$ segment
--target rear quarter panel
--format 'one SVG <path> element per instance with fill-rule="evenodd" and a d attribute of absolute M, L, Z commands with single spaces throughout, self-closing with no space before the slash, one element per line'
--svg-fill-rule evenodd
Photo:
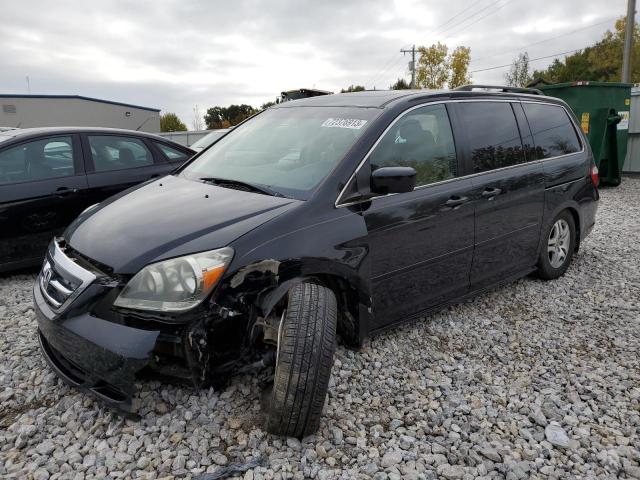
<path fill-rule="evenodd" d="M 590 176 L 591 160 L 591 152 L 587 146 L 584 152 L 543 161 L 546 187 L 545 192 L 545 206 L 543 216 L 543 233 L 553 220 L 561 211 L 568 209 L 572 212 L 576 221 L 576 230 L 578 234 L 577 247 L 582 239 L 591 231 L 595 222 L 595 215 L 597 208 L 598 195 L 597 188 L 592 184 Z"/>

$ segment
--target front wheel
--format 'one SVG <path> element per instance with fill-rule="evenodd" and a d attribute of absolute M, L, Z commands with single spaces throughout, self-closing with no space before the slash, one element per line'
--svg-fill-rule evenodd
<path fill-rule="evenodd" d="M 541 278 L 546 280 L 558 278 L 565 273 L 572 259 L 575 248 L 576 236 L 575 224 L 573 216 L 567 211 L 562 211 L 554 220 L 543 234 L 545 240 L 542 247 L 538 261 L 537 268 L 537 275 Z"/>
<path fill-rule="evenodd" d="M 314 283 L 302 283 L 290 289 L 287 309 L 279 327 L 274 383 L 267 406 L 267 429 L 272 433 L 300 438 L 315 432 L 319 427 L 322 412 L 326 397 L 336 344 L 337 302 L 334 294 L 330 289 Z"/>

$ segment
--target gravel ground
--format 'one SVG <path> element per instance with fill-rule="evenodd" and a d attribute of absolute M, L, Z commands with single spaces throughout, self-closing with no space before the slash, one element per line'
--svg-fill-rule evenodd
<path fill-rule="evenodd" d="M 550 283 L 528 278 L 376 337 L 359 354 L 338 347 L 324 420 L 318 433 L 301 441 L 267 435 L 260 425 L 260 390 L 256 376 L 240 376 L 224 391 L 188 389 L 151 382 L 140 384 L 141 422 L 124 421 L 87 396 L 62 384 L 46 365 L 38 353 L 30 291 L 34 275 L 0 277 L 0 323 L 3 333 L 0 342 L 0 476 L 26 478 L 197 478 L 235 463 L 258 461 L 261 465 L 239 474 L 239 478 L 373 478 L 377 479 L 486 478 L 640 478 L 640 180 L 627 178 L 619 188 L 603 190 L 597 225 L 564 277 Z"/>

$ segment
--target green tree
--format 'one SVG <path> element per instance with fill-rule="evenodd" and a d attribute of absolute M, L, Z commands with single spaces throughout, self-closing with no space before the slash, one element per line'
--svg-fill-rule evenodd
<path fill-rule="evenodd" d="M 186 131 L 187 129 L 186 125 L 183 123 L 175 113 L 168 112 L 160 116 L 160 128 L 161 132 L 165 132 Z"/>
<path fill-rule="evenodd" d="M 207 129 L 212 129 L 227 128 L 236 125 L 256 113 L 255 109 L 249 105 L 244 104 L 240 105 L 235 105 L 235 104 L 228 107 L 222 107 L 218 106 L 209 108 L 204 117 Z"/>
<path fill-rule="evenodd" d="M 411 87 L 409 83 L 403 78 L 398 78 L 396 82 L 389 87 L 390 90 L 397 90 L 410 89 Z"/>
<path fill-rule="evenodd" d="M 504 75 L 505 81 L 508 86 L 519 87 L 525 87 L 532 79 L 529 69 L 529 56 L 527 52 L 520 53 L 516 59 L 515 58 L 509 71 Z"/>
<path fill-rule="evenodd" d="M 459 46 L 451 53 L 449 61 L 451 70 L 448 84 L 449 88 L 454 88 L 468 84 L 472 81 L 468 73 L 468 69 L 471 56 L 471 52 L 469 47 Z"/>
<path fill-rule="evenodd" d="M 276 102 L 272 101 L 269 101 L 264 103 L 260 106 L 260 110 L 264 110 L 272 106 L 276 105 Z"/>
<path fill-rule="evenodd" d="M 339 93 L 347 93 L 354 92 L 365 91 L 366 90 L 364 86 L 358 85 L 351 85 L 346 89 L 341 89 L 341 92 Z"/>
<path fill-rule="evenodd" d="M 626 22 L 624 17 L 616 21 L 614 31 L 607 31 L 600 41 L 563 58 L 554 60 L 546 69 L 534 71 L 532 77 L 541 78 L 551 82 L 569 82 L 582 80 L 595 81 L 621 81 L 622 60 Z M 633 48 L 631 62 L 631 82 L 635 83 L 640 82 L 640 28 L 636 25 L 634 29 L 633 40 Z"/>

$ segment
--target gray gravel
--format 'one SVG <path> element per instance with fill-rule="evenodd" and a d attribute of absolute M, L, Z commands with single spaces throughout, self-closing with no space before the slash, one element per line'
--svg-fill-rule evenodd
<path fill-rule="evenodd" d="M 46 366 L 38 353 L 30 291 L 33 277 L 28 275 L 0 277 L 0 390 L 0 477 L 46 478 L 181 478 L 213 472 L 228 465 L 262 459 L 263 465 L 241 474 L 245 479 L 278 478 L 470 479 L 475 478 L 640 478 L 640 179 L 625 179 L 620 188 L 603 190 L 597 226 L 563 278 L 550 283 L 528 278 L 374 338 L 359 354 L 338 347 L 325 418 L 317 435 L 302 440 L 278 438 L 265 433 L 260 424 L 260 390 L 255 376 L 239 377 L 224 391 L 186 389 L 152 382 L 141 384 L 140 400 L 143 417 L 140 422 L 124 421 L 87 396 L 62 384 Z"/>

